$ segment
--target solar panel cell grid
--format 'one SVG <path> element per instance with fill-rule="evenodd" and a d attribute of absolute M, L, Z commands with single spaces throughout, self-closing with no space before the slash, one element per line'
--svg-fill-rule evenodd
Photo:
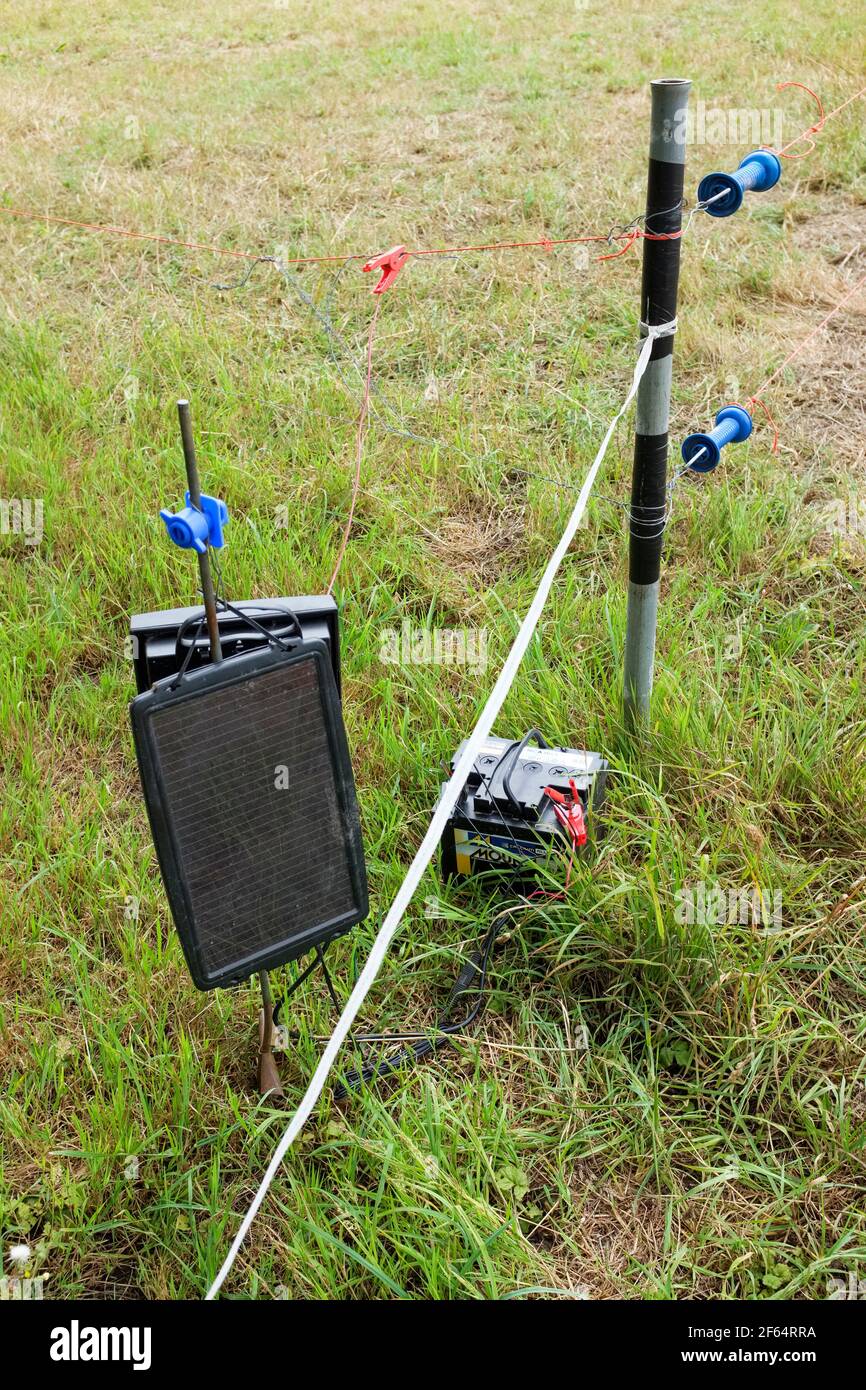
<path fill-rule="evenodd" d="M 185 902 L 187 922 L 181 922 L 169 877 L 166 882 L 181 936 L 191 931 L 201 973 L 211 980 L 261 952 L 285 945 L 283 959 L 292 959 L 303 934 L 335 922 L 337 932 L 366 914 L 366 896 L 352 871 L 352 837 L 359 843 L 354 798 L 348 808 L 338 778 L 320 682 L 331 677 L 328 662 L 310 658 L 275 663 L 242 679 L 215 685 L 216 676 L 193 697 L 152 704 L 146 721 L 153 778 L 142 775 L 148 800 L 150 779 L 157 785 L 161 814 Z M 150 814 L 159 850 L 158 820 Z"/>

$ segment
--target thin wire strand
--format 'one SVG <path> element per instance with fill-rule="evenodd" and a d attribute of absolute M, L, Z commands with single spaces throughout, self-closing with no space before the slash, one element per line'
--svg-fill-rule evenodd
<path fill-rule="evenodd" d="M 815 142 L 810 139 L 811 135 L 815 134 L 822 130 L 827 121 L 837 115 L 861 97 L 866 96 L 866 85 L 830 111 L 825 113 L 820 99 L 812 90 L 801 83 L 793 82 L 779 83 L 778 90 L 783 90 L 790 87 L 798 87 L 808 92 L 817 103 L 819 110 L 819 118 L 817 122 L 808 127 L 791 141 L 779 149 L 770 151 L 781 157 L 796 158 L 803 158 L 811 154 L 815 147 Z M 801 155 L 797 156 L 790 156 L 786 152 L 804 140 L 809 140 L 810 148 Z"/>
<path fill-rule="evenodd" d="M 864 274 L 848 292 L 830 311 L 795 347 L 785 358 L 781 364 L 765 380 L 749 400 L 755 401 L 763 395 L 767 388 L 802 351 L 814 338 L 845 306 L 866 284 L 866 274 Z"/>
<path fill-rule="evenodd" d="M 666 240 L 680 238 L 689 227 L 668 233 L 654 233 L 646 230 L 647 215 L 640 215 L 624 226 L 616 225 L 606 234 L 598 233 L 566 238 L 544 238 L 522 241 L 501 241 L 440 247 L 409 249 L 408 256 L 445 256 L 484 251 L 539 248 L 549 250 L 555 247 L 625 239 L 626 245 L 616 255 L 623 254 L 637 239 Z M 32 209 L 0 205 L 0 213 L 17 218 L 151 242 L 257 262 L 269 259 L 256 252 L 251 252 L 105 224 L 83 221 Z M 783 157 L 797 144 L 822 130 L 826 123 L 866 94 L 866 86 L 852 94 L 836 107 L 825 113 L 819 97 L 803 84 L 794 82 L 779 83 L 779 90 L 794 86 L 800 87 L 811 95 L 819 106 L 819 119 L 775 153 Z M 337 253 L 325 255 L 284 258 L 284 264 L 298 265 L 340 263 L 368 258 L 362 253 Z M 696 205 L 696 210 L 706 207 L 705 203 Z M 811 139 L 808 154 L 815 147 Z M 650 216 L 664 216 L 662 212 Z M 599 260 L 612 259 L 606 256 Z"/>
<path fill-rule="evenodd" d="M 381 297 L 377 296 L 368 334 L 366 376 L 363 400 L 358 422 L 356 442 L 356 463 L 350 507 L 338 553 L 326 592 L 329 597 L 331 595 L 342 565 L 353 523 L 360 486 L 363 451 L 363 446 L 369 409 L 372 375 L 372 359 L 374 338 L 379 311 L 382 303 Z"/>
<path fill-rule="evenodd" d="M 466 253 L 518 249 L 551 249 L 562 246 L 627 240 L 626 250 L 639 237 L 657 240 L 678 238 L 683 232 L 649 233 L 639 225 L 647 220 L 647 214 L 641 214 L 623 227 L 617 223 L 606 233 L 585 234 L 567 238 L 543 238 L 521 241 L 502 241 L 441 247 L 408 249 L 408 257 L 439 256 L 448 257 Z M 254 264 L 278 259 L 257 253 L 122 227 L 112 224 L 102 224 L 69 218 L 33 209 L 13 207 L 0 204 L 0 212 L 8 216 L 107 235 L 112 235 L 247 260 Z M 339 264 L 368 259 L 367 253 L 346 252 L 314 256 L 280 257 L 281 265 L 288 266 Z M 654 213 L 651 217 L 663 216 L 685 205 L 681 202 L 671 209 Z M 246 283 L 247 276 L 236 285 L 227 285 L 223 288 L 236 288 Z"/>

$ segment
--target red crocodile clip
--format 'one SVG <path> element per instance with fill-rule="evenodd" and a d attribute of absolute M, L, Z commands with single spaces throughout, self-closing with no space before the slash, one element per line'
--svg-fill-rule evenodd
<path fill-rule="evenodd" d="M 558 820 L 567 829 L 575 845 L 580 846 L 587 843 L 587 835 L 582 800 L 573 780 L 570 780 L 572 800 L 552 786 L 545 786 L 544 792 L 554 805 Z"/>
<path fill-rule="evenodd" d="M 567 798 L 560 792 L 556 789 L 549 786 L 544 787 L 544 794 L 553 802 L 560 805 L 565 805 Z"/>
<path fill-rule="evenodd" d="M 569 784 L 571 789 L 573 800 L 568 812 L 569 820 L 573 823 L 576 834 L 577 845 L 585 845 L 588 838 L 586 828 L 582 799 L 573 779 L 569 779 Z"/>
<path fill-rule="evenodd" d="M 380 280 L 373 290 L 372 294 L 381 294 L 390 289 L 400 272 L 406 264 L 410 254 L 404 245 L 398 245 L 385 252 L 371 258 L 362 268 L 365 273 L 378 269 L 382 269 L 382 275 Z"/>
<path fill-rule="evenodd" d="M 576 842 L 579 846 L 586 844 L 588 839 L 582 803 L 579 798 L 569 808 L 568 817 L 574 829 Z"/>

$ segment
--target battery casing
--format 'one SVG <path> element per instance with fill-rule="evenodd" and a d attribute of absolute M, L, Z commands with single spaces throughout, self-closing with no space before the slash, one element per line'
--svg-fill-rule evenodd
<path fill-rule="evenodd" d="M 441 842 L 441 871 L 446 879 L 501 870 L 500 879 L 511 882 L 531 877 L 536 867 L 571 851 L 569 837 L 557 819 L 552 800 L 546 794 L 547 786 L 570 798 L 572 780 L 582 802 L 587 831 L 591 834 L 592 819 L 602 802 L 609 763 L 598 753 L 570 748 L 544 748 L 527 746 L 514 758 L 519 741 L 491 736 L 485 743 L 448 823 Z M 455 768 L 466 744 L 461 745 L 451 762 Z M 513 800 L 503 786 L 507 775 Z"/>

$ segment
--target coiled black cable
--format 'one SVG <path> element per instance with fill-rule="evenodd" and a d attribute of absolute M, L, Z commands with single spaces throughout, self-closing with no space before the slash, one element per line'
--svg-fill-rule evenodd
<path fill-rule="evenodd" d="M 487 978 L 490 957 L 500 930 L 499 924 L 512 910 L 508 909 L 494 918 L 480 948 L 473 952 L 459 973 L 438 1023 L 426 1033 L 408 1034 L 353 1034 L 353 1042 L 409 1042 L 410 1046 L 402 1048 L 392 1056 L 380 1058 L 346 1074 L 334 1092 L 335 1100 L 345 1099 L 350 1093 L 369 1081 L 386 1076 L 416 1063 L 424 1057 L 432 1054 L 449 1041 L 452 1036 L 470 1026 L 480 1015 L 484 1006 L 484 990 Z M 468 1013 L 458 1021 L 448 1021 L 457 1002 L 471 992 L 477 992 L 477 998 Z"/>

